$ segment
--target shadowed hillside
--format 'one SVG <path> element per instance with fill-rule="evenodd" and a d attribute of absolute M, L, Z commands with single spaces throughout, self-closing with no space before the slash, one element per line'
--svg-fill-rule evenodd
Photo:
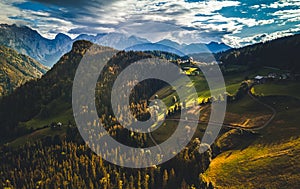
<path fill-rule="evenodd" d="M 230 50 L 224 53 L 218 54 L 217 56 L 219 60 L 226 64 L 245 65 L 254 68 L 263 66 L 278 67 L 276 68 L 286 69 L 290 70 L 294 72 L 300 72 L 300 66 L 299 62 L 300 56 L 299 52 L 300 46 L 300 34 L 292 36 L 286 37 L 263 43 L 253 45 L 238 49 Z"/>

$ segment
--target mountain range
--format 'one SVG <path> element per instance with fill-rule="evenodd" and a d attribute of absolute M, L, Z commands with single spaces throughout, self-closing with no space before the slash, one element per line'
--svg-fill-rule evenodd
<path fill-rule="evenodd" d="M 203 43 L 193 43 L 188 45 L 186 44 L 179 44 L 173 41 L 166 39 L 163 40 L 158 42 L 155 44 L 159 44 L 167 46 L 172 47 L 180 51 L 186 55 L 194 54 L 199 53 L 214 53 L 223 52 L 227 50 L 231 49 L 231 47 L 223 43 L 211 42 L 207 44 Z"/>
<path fill-rule="evenodd" d="M 0 27 L 0 45 L 6 46 L 16 50 L 17 51 L 22 54 L 28 55 L 43 64 L 50 67 L 66 52 L 70 50 L 72 44 L 70 43 L 72 39 L 66 35 L 62 34 L 58 34 L 55 39 L 51 40 L 45 38 L 41 36 L 38 32 L 31 29 L 25 26 L 21 26 L 2 24 Z"/>
<path fill-rule="evenodd" d="M 6 47 L 4 46 L 0 46 L 0 96 L 1 96 L 9 94 L 15 89 L 26 82 L 27 81 L 32 79 L 39 78 L 49 70 L 49 68 L 43 65 L 31 58 L 25 55 L 20 54 L 14 50 Z"/>
<path fill-rule="evenodd" d="M 6 46 L 14 49 L 23 54 L 30 56 L 46 66 L 52 67 L 59 59 L 62 55 L 70 51 L 73 43 L 78 40 L 86 40 L 99 45 L 111 47 L 118 50 L 129 50 L 140 51 L 157 50 L 164 51 L 181 55 L 185 55 L 197 53 L 209 52 L 216 53 L 228 50 L 230 47 L 222 43 L 212 42 L 208 44 L 199 43 L 191 44 L 179 44 L 173 41 L 167 39 L 154 43 L 152 43 L 146 39 L 130 35 L 132 36 L 120 33 L 102 33 L 95 35 L 82 34 L 72 40 L 69 36 L 60 33 L 53 39 L 48 39 L 43 37 L 36 31 L 26 26 L 9 25 L 5 24 L 0 24 L 0 45 Z"/>

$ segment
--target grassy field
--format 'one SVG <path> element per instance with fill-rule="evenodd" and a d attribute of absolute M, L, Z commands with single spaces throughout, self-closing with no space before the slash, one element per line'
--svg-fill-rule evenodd
<path fill-rule="evenodd" d="M 243 125 L 249 128 L 254 127 L 258 127 L 264 124 L 270 117 L 272 112 L 268 109 L 252 99 L 248 96 L 246 96 L 237 102 L 231 103 L 227 105 L 227 110 L 225 115 L 225 119 L 224 123 L 230 124 Z M 164 141 L 168 139 L 173 133 L 177 127 L 178 121 L 170 120 L 166 120 L 164 124 L 155 131 L 152 135 L 155 140 L 159 143 Z M 208 105 L 203 107 L 202 106 L 200 120 L 204 123 L 199 124 L 194 136 L 195 137 L 201 138 L 206 128 L 207 124 L 206 124 L 209 120 L 211 111 L 211 107 L 212 106 Z M 177 114 L 171 117 L 173 120 L 174 118 L 179 119 L 181 115 Z"/>
<path fill-rule="evenodd" d="M 264 101 L 275 107 L 278 113 L 274 121 L 267 127 L 259 131 L 259 136 L 253 139 L 250 139 L 244 136 L 236 136 L 232 137 L 232 143 L 237 143 L 230 149 L 225 151 L 212 160 L 208 170 L 203 174 L 203 178 L 218 188 L 299 188 L 300 184 L 300 162 L 298 161 L 300 157 L 300 130 L 297 124 L 300 120 L 299 114 L 300 112 L 300 101 L 296 99 L 285 97 L 265 97 Z M 219 145 L 228 141 L 229 136 L 220 138 Z M 248 140 L 248 146 L 240 147 L 239 144 L 247 144 Z"/>
<path fill-rule="evenodd" d="M 20 137 L 13 141 L 7 144 L 9 146 L 14 148 L 23 145 L 27 142 L 34 142 L 44 138 L 48 136 L 53 137 L 57 135 L 61 137 L 66 134 L 66 127 L 63 126 L 63 127 L 59 129 L 55 129 L 47 128 L 41 129 L 27 135 Z"/>
<path fill-rule="evenodd" d="M 224 152 L 212 161 L 208 170 L 203 176 L 205 181 L 212 182 L 216 188 L 299 188 L 300 174 L 300 165 L 298 161 L 300 157 L 300 138 L 292 140 L 293 139 L 280 142 L 280 144 L 276 144 L 264 145 L 263 141 L 258 142 L 242 150 L 232 150 Z"/>
<path fill-rule="evenodd" d="M 168 120 L 166 120 L 164 124 L 152 133 L 152 136 L 157 143 L 161 143 L 165 141 L 169 138 L 170 138 L 172 134 L 173 134 L 177 127 L 178 123 L 178 121 Z M 207 125 L 205 124 L 198 124 L 198 126 L 194 134 L 194 137 L 202 137 Z M 186 125 L 189 125 L 189 123 L 186 123 Z"/>
<path fill-rule="evenodd" d="M 249 135 L 241 133 L 237 130 L 231 130 L 221 136 L 216 144 L 221 147 L 222 153 L 212 160 L 208 170 L 201 176 L 208 182 L 212 182 L 216 188 L 300 188 L 300 148 L 300 130 L 297 124 L 300 120 L 299 113 L 300 115 L 300 83 L 289 81 L 281 81 L 254 86 L 254 93 L 261 95 L 260 100 L 270 105 L 276 109 L 277 113 L 275 118 L 268 126 L 261 130 L 255 135 Z M 273 112 L 267 108 L 246 95 L 243 99 L 227 105 L 227 110 L 225 119 L 225 123 L 243 124 L 247 127 L 258 126 L 263 125 L 271 116 Z M 268 68 L 264 68 L 256 72 L 252 72 L 237 74 L 225 77 L 227 92 L 233 94 L 239 87 L 245 76 L 252 77 L 256 75 L 265 75 L 271 72 L 279 73 L 284 72 Z M 158 142 L 162 142 L 168 138 L 176 127 L 177 121 L 168 121 L 166 125 L 156 131 L 153 136 Z M 200 98 L 205 98 L 211 96 L 203 77 L 197 76 L 191 77 Z M 172 103 L 172 97 L 175 93 L 167 89 L 163 89 L 157 93 L 168 105 Z M 208 120 L 210 112 L 210 107 L 208 106 L 202 110 L 200 119 L 204 121 Z M 199 124 L 195 137 L 201 137 L 206 126 Z"/>
<path fill-rule="evenodd" d="M 266 121 L 268 120 L 271 115 L 271 111 L 266 108 L 255 101 L 246 95 L 245 97 L 237 102 L 231 103 L 227 105 L 227 109 L 225 117 L 225 123 L 240 125 L 244 125 L 246 127 L 260 126 Z M 199 97 L 198 102 L 202 102 L 202 99 L 210 97 L 210 92 L 206 81 L 203 75 L 200 74 L 199 76 L 191 76 L 190 78 L 193 83 L 190 87 L 195 87 Z M 163 126 L 153 133 L 153 138 L 159 142 L 163 141 L 170 137 L 177 125 L 177 121 L 166 121 L 166 126 Z M 237 74 L 225 76 L 226 91 L 233 94 L 237 91 L 241 83 L 245 77 L 245 73 L 240 73 L 242 74 Z M 177 95 L 175 90 L 173 90 L 170 86 L 162 89 L 156 93 L 165 102 L 168 107 L 173 107 L 172 96 Z M 205 106 L 201 111 L 200 120 L 204 122 L 208 122 L 210 115 L 210 106 Z M 202 137 L 204 131 L 207 125 L 208 124 L 200 124 L 194 137 Z M 182 83 L 176 83 L 179 84 L 184 84 Z M 180 117 L 179 115 L 176 117 Z"/>
<path fill-rule="evenodd" d="M 198 103 L 202 102 L 202 100 L 207 98 L 211 96 L 211 93 L 208 86 L 207 82 L 205 78 L 201 73 L 200 75 L 196 76 L 190 76 L 191 83 L 187 84 L 182 82 L 176 82 L 173 84 L 177 86 L 184 85 L 189 85 L 190 87 L 194 87 L 198 94 Z M 225 80 L 226 90 L 228 93 L 233 94 L 237 91 L 240 86 L 241 83 L 245 77 L 244 74 L 235 74 L 233 75 L 224 77 Z M 176 92 L 172 87 L 168 86 L 158 91 L 155 95 L 158 95 L 169 108 L 173 105 L 173 96 L 178 96 Z M 152 100 L 154 97 L 153 95 Z"/>
<path fill-rule="evenodd" d="M 57 99 L 51 103 L 46 107 L 47 111 L 47 116 L 43 115 L 42 111 L 35 117 L 32 119 L 26 122 L 22 123 L 19 124 L 19 127 L 27 127 L 28 129 L 32 129 L 37 130 L 27 135 L 20 137 L 13 141 L 9 143 L 9 146 L 14 147 L 20 146 L 20 145 L 24 144 L 29 141 L 29 142 L 44 138 L 48 136 L 52 137 L 56 135 L 63 136 L 66 132 L 66 125 L 68 125 L 69 121 L 71 121 L 74 119 L 71 107 L 67 103 L 62 100 L 64 99 Z M 52 122 L 56 123 L 60 122 L 64 125 L 62 128 L 58 129 L 44 128 L 45 126 L 49 126 Z"/>
<path fill-rule="evenodd" d="M 21 126 L 26 126 L 24 127 L 36 129 L 44 127 L 45 125 L 49 125 L 53 122 L 58 123 L 56 122 L 60 122 L 64 124 L 68 124 L 68 122 L 74 120 L 73 115 L 71 107 L 65 102 L 61 99 L 59 99 L 54 101 L 47 107 L 47 116 L 41 115 L 44 114 L 40 112 L 36 117 L 24 123 L 21 123 Z"/>
<path fill-rule="evenodd" d="M 280 96 L 291 96 L 300 99 L 300 83 L 296 81 L 282 81 L 280 82 L 272 82 L 260 85 L 255 86 L 254 89 L 255 94 L 263 96 L 277 95 Z"/>

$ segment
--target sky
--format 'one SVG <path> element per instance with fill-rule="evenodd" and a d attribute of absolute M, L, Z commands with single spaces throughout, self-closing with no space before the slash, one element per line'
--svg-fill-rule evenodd
<path fill-rule="evenodd" d="M 207 43 L 211 41 L 222 42 L 233 47 L 239 47 L 255 43 L 267 41 L 273 39 L 298 33 L 300 33 L 300 0 L 238 0 L 137 0 L 64 0 L 0 0 L 0 23 L 24 25 L 28 26 L 37 31 L 46 38 L 53 38 L 59 33 L 64 33 L 73 38 L 83 33 L 94 35 L 98 33 L 116 32 L 145 38 L 153 42 L 165 39 L 169 39 L 181 43 L 198 43 L 202 42 Z"/>

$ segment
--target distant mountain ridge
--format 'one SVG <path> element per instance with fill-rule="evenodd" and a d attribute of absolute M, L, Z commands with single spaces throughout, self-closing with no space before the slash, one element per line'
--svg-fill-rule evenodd
<path fill-rule="evenodd" d="M 86 40 L 96 44 L 113 48 L 119 50 L 123 50 L 127 49 L 139 51 L 149 50 L 150 44 L 152 49 L 155 50 L 166 51 L 172 53 L 176 52 L 184 55 L 196 53 L 210 52 L 215 53 L 230 49 L 230 47 L 222 43 L 213 42 L 209 44 L 205 44 L 199 43 L 187 45 L 185 44 L 179 44 L 170 40 L 166 40 L 166 39 L 156 43 L 152 43 L 146 39 L 138 37 L 132 35 L 130 36 L 120 33 L 102 33 L 95 35 L 82 34 L 77 37 L 78 38 L 72 39 L 67 35 L 59 33 L 54 39 L 48 39 L 41 36 L 37 31 L 33 30 L 26 26 L 9 25 L 5 24 L 0 24 L 0 44 L 16 50 L 20 53 L 27 55 L 47 66 L 52 67 L 59 59 L 62 55 L 70 51 L 74 42 L 78 40 Z M 164 49 L 161 45 L 165 45 Z"/>
<path fill-rule="evenodd" d="M 209 44 L 201 43 L 193 43 L 188 45 L 186 44 L 179 44 L 173 41 L 166 39 L 165 39 L 156 43 L 156 44 L 160 44 L 175 48 L 176 49 L 180 51 L 186 55 L 194 54 L 199 53 L 217 53 L 229 50 L 231 47 L 223 43 L 211 42 Z"/>
<path fill-rule="evenodd" d="M 6 47 L 4 46 L 0 46 L 0 96 L 7 95 L 9 94 L 15 89 L 26 82 L 32 79 L 39 78 L 48 71 L 49 68 L 46 67 L 38 62 L 27 56 L 18 53 L 14 50 Z"/>
<path fill-rule="evenodd" d="M 21 53 L 29 56 L 35 59 L 45 65 L 51 67 L 58 61 L 61 56 L 70 51 L 74 42 L 78 40 L 85 40 L 90 41 L 97 44 L 114 48 L 120 50 L 122 50 L 129 46 L 150 42 L 145 39 L 140 38 L 133 36 L 127 36 L 123 34 L 117 33 L 107 33 L 99 34 L 95 36 L 91 35 L 83 34 L 74 39 L 72 39 L 68 36 L 64 34 L 60 33 L 53 39 L 48 39 L 41 36 L 37 31 L 33 30 L 26 26 L 9 25 L 5 24 L 0 24 L 0 45 L 6 46 L 14 49 Z"/>
<path fill-rule="evenodd" d="M 55 39 L 51 40 L 45 38 L 40 35 L 37 31 L 33 30 L 28 27 L 24 26 L 9 25 L 5 24 L 0 24 L 0 45 L 6 46 L 10 48 L 14 49 L 20 53 L 27 55 L 33 58 L 43 64 L 50 67 L 66 52 L 70 50 L 71 46 L 71 39 L 69 36 L 62 34 L 58 34 Z"/>

